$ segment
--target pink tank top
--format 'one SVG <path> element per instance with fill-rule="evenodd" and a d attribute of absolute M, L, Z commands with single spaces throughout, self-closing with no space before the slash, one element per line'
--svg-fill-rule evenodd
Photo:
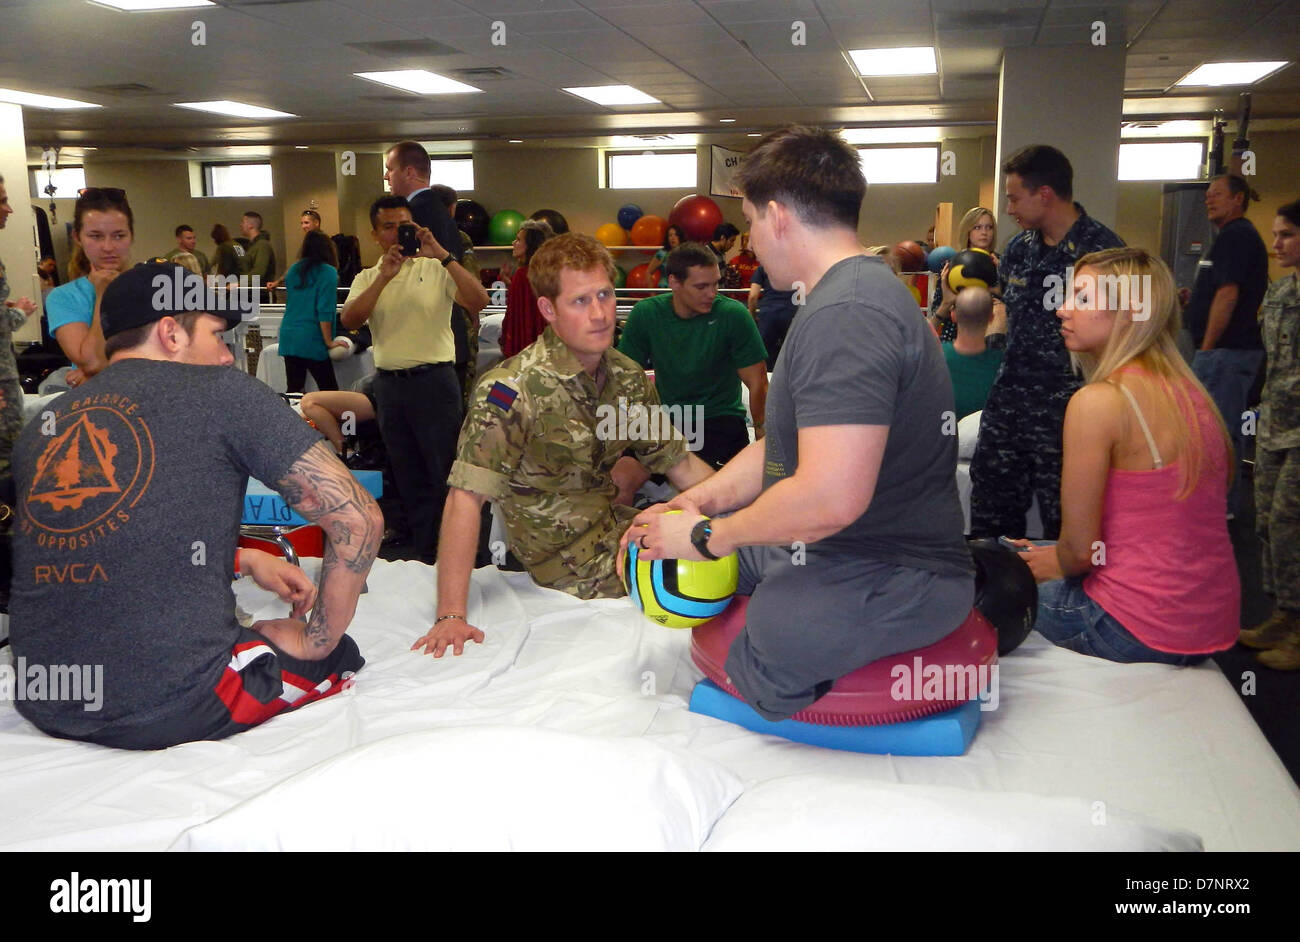
<path fill-rule="evenodd" d="M 1110 469 L 1104 496 L 1100 538 L 1104 546 L 1104 565 L 1095 565 L 1083 582 L 1084 591 L 1145 645 L 1160 651 L 1181 654 L 1206 654 L 1227 649 L 1235 643 L 1239 631 L 1240 585 L 1226 522 L 1226 475 L 1228 452 L 1208 402 L 1195 390 L 1190 390 L 1203 445 L 1201 472 L 1194 491 L 1183 500 L 1175 500 L 1181 472 L 1177 463 L 1163 466 L 1136 402 L 1129 400 L 1147 437 L 1157 468 L 1149 471 Z"/>

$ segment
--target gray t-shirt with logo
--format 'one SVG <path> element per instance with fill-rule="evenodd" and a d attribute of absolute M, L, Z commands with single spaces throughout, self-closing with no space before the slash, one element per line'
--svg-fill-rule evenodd
<path fill-rule="evenodd" d="M 230 585 L 244 493 L 250 475 L 273 486 L 320 437 L 267 386 L 232 368 L 129 359 L 117 361 L 79 388 L 55 400 L 22 431 L 13 461 L 18 497 L 10 610 L 12 651 L 29 673 L 25 689 L 32 693 L 36 667 L 44 667 L 48 698 L 59 670 L 64 694 L 71 690 L 71 669 L 78 670 L 82 684 L 102 674 L 101 708 L 88 712 L 84 688 L 80 700 L 23 699 L 16 704 L 20 713 L 49 732 L 78 737 L 115 724 L 137 725 L 172 715 L 210 693 L 222 676 L 239 633 Z"/>
<path fill-rule="evenodd" d="M 963 519 L 956 487 L 957 443 L 953 392 L 939 343 L 905 287 L 881 259 L 855 255 L 832 266 L 812 290 L 792 324 L 772 378 L 767 401 L 764 488 L 794 474 L 798 466 L 798 429 L 832 425 L 887 425 L 890 430 L 875 491 L 866 512 L 846 528 L 818 543 L 818 552 L 858 556 L 940 573 L 962 574 L 974 571 L 963 537 Z"/>

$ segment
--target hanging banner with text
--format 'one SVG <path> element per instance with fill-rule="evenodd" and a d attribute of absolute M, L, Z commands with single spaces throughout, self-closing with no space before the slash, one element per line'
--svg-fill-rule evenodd
<path fill-rule="evenodd" d="M 742 194 L 733 182 L 745 157 L 743 153 L 717 146 L 711 146 L 711 173 L 710 194 L 740 198 Z"/>

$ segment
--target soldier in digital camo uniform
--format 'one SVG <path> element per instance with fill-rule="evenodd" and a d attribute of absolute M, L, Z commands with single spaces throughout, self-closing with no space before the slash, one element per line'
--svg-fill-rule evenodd
<path fill-rule="evenodd" d="M 546 241 L 529 266 L 529 279 L 548 327 L 537 341 L 489 372 L 479 381 L 453 464 L 439 545 L 437 616 L 433 627 L 412 646 L 439 657 L 449 647 L 460 655 L 467 640 L 483 641 L 483 632 L 467 621 L 468 586 L 478 540 L 482 501 L 495 500 L 503 513 L 510 547 L 538 583 L 582 598 L 615 597 L 625 593 L 614 567 L 620 540 L 636 511 L 616 504 L 622 470 L 615 467 L 628 451 L 648 472 L 663 473 L 681 490 L 711 475 L 711 469 L 687 450 L 685 441 L 658 411 L 658 398 L 645 372 L 634 362 L 612 348 L 616 309 L 613 260 L 605 248 L 589 236 L 568 234 Z"/>
<path fill-rule="evenodd" d="M 1125 244 L 1115 233 L 1086 214 L 1082 206 L 1072 201 L 1072 169 L 1066 157 L 1054 148 L 1036 144 L 1018 151 L 1004 166 L 1008 211 L 1025 230 L 1010 239 L 998 269 L 1008 318 L 1008 341 L 1003 363 L 987 401 L 972 462 L 971 536 L 1025 537 L 1026 514 L 1037 495 L 1045 539 L 1057 539 L 1060 527 L 1060 485 L 1064 415 L 1068 403 L 1079 384 L 1063 342 L 1056 312 L 1072 284 L 1067 272 L 1082 255 Z"/>
<path fill-rule="evenodd" d="M 1257 657 L 1262 664 L 1280 670 L 1300 670 L 1300 272 L 1300 199 L 1280 207 L 1273 225 L 1273 250 L 1280 265 L 1294 270 L 1270 285 L 1258 315 L 1266 354 L 1267 371 L 1261 398 L 1254 478 L 1256 501 L 1256 528 L 1260 538 L 1263 591 L 1275 596 L 1277 609 L 1264 623 L 1241 633 L 1240 641 L 1250 647 L 1264 649 Z"/>

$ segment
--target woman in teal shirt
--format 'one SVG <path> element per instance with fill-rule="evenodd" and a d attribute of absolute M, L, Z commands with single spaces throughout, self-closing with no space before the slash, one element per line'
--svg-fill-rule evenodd
<path fill-rule="evenodd" d="M 279 335 L 279 352 L 285 361 L 288 392 L 302 392 L 308 370 L 321 391 L 336 391 L 338 387 L 329 353 L 329 348 L 346 343 L 333 337 L 336 321 L 338 274 L 333 242 L 319 230 L 312 230 L 305 235 L 299 257 L 284 276 L 287 300 Z"/>

